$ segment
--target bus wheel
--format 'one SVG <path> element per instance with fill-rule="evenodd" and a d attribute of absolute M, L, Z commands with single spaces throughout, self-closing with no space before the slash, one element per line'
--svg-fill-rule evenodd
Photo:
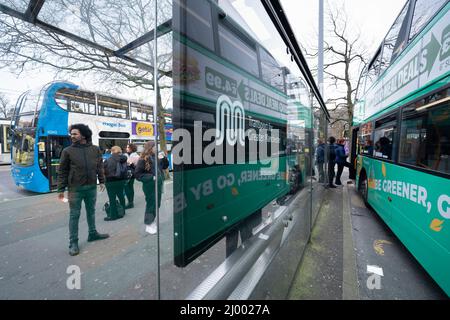
<path fill-rule="evenodd" d="M 359 183 L 359 192 L 361 193 L 364 203 L 367 208 L 371 208 L 370 204 L 368 202 L 368 194 L 369 190 L 368 185 L 368 181 L 365 174 L 362 174 Z"/>

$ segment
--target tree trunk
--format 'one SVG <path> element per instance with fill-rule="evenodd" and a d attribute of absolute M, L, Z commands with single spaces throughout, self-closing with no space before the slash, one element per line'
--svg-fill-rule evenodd
<path fill-rule="evenodd" d="M 157 91 L 157 104 L 158 102 L 157 108 L 157 112 L 158 120 L 157 124 L 158 128 L 158 132 L 160 147 L 161 151 L 167 152 L 166 140 L 165 125 L 165 121 L 164 110 L 162 107 L 162 102 L 160 89 L 158 86 Z"/>

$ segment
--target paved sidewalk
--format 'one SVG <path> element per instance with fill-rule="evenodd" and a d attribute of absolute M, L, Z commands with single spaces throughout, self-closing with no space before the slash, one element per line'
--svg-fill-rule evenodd
<path fill-rule="evenodd" d="M 365 207 L 352 182 L 347 185 L 347 175 L 342 179 L 344 185 L 335 189 L 326 189 L 325 197 L 313 229 L 311 240 L 306 249 L 289 292 L 288 299 L 298 300 L 361 300 L 384 299 L 392 300 L 401 299 L 449 299 L 444 293 L 378 216 L 375 212 Z M 377 266 L 383 270 L 380 288 L 368 288 L 367 282 L 370 275 L 367 271 L 368 266 Z"/>
<path fill-rule="evenodd" d="M 348 261 L 344 261 L 348 250 L 353 251 L 353 246 L 350 238 L 350 243 L 346 240 L 344 244 L 344 217 L 343 213 L 344 197 L 344 187 L 339 187 L 335 189 L 327 189 L 325 193 L 325 198 L 313 229 L 310 242 L 305 251 L 304 256 L 293 282 L 288 299 L 303 300 L 307 299 L 322 300 L 340 300 L 346 298 L 350 298 L 357 299 L 357 283 L 347 280 L 350 279 L 356 282 L 356 269 L 353 264 Z M 345 291 L 344 288 L 344 277 L 346 280 Z M 344 275 L 344 270 L 348 274 Z M 348 297 L 350 291 L 351 297 Z"/>

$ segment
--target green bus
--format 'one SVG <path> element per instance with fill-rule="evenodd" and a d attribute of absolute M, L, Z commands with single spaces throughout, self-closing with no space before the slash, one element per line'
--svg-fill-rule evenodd
<path fill-rule="evenodd" d="M 305 176 L 304 144 L 306 124 L 311 127 L 311 120 L 302 120 L 306 113 L 301 105 L 292 103 L 288 95 L 290 70 L 282 65 L 257 41 L 255 37 L 222 8 L 223 1 L 196 0 L 187 6 L 186 0 L 174 1 L 173 50 L 174 90 L 172 151 L 174 174 L 174 255 L 175 265 L 184 267 L 242 222 L 252 220 L 254 224 L 261 220 L 261 209 L 268 204 L 300 189 Z"/>
<path fill-rule="evenodd" d="M 361 75 L 357 103 L 354 110 L 352 156 L 355 165 L 357 186 L 366 204 L 374 209 L 417 260 L 446 293 L 450 295 L 450 178 L 450 5 L 447 0 L 411 0 L 406 3 L 371 61 Z"/>

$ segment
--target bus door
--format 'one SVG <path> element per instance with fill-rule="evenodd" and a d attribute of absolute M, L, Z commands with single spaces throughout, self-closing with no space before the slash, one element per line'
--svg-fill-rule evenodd
<path fill-rule="evenodd" d="M 50 187 L 51 191 L 52 190 L 56 189 L 57 185 L 57 175 L 61 154 L 63 149 L 71 145 L 71 141 L 69 136 L 49 136 L 47 142 L 46 151 L 47 149 L 47 161 L 48 175 Z"/>
<path fill-rule="evenodd" d="M 356 179 L 356 159 L 358 152 L 358 139 L 359 127 L 356 127 L 352 129 L 351 153 L 351 156 L 350 161 L 351 165 L 349 169 L 349 178 L 352 179 Z"/>

